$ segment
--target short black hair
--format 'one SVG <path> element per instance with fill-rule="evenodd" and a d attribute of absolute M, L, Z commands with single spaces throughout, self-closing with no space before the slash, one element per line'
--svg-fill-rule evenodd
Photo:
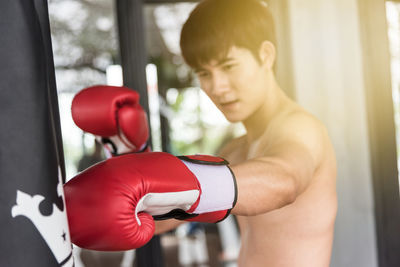
<path fill-rule="evenodd" d="M 224 58 L 233 46 L 249 49 L 257 60 L 260 61 L 258 53 L 260 46 L 263 41 L 268 40 L 276 46 L 276 39 L 273 18 L 265 2 L 261 0 L 204 0 L 196 6 L 183 26 L 181 33 L 180 43 L 182 54 L 187 64 L 193 68 L 198 68 L 214 59 L 218 60 Z"/>

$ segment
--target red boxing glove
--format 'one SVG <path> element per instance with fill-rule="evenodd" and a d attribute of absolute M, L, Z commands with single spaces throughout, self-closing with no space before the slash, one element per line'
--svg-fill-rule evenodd
<path fill-rule="evenodd" d="M 72 242 L 81 247 L 96 250 L 125 250 L 141 247 L 150 240 L 154 233 L 154 219 L 165 219 L 169 218 L 188 219 L 195 221 L 198 216 L 201 221 L 217 222 L 225 218 L 236 203 L 237 192 L 235 178 L 224 159 L 208 156 L 197 156 L 177 157 L 161 152 L 146 152 L 148 153 L 128 154 L 112 158 L 95 165 L 84 171 L 64 185 L 67 212 Z"/>
<path fill-rule="evenodd" d="M 146 150 L 149 136 L 149 130 L 147 116 L 145 112 L 139 103 L 139 95 L 137 92 L 125 87 L 98 85 L 81 90 L 73 99 L 71 108 L 72 112 L 72 117 L 76 125 L 84 131 L 94 134 L 95 136 L 99 136 L 106 149 L 114 155 L 132 152 L 137 152 Z"/>

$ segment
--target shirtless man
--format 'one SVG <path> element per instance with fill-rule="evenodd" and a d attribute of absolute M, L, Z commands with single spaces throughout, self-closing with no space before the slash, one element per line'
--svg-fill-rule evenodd
<path fill-rule="evenodd" d="M 336 191 L 336 164 L 334 151 L 325 127 L 313 116 L 286 96 L 276 81 L 274 74 L 274 64 L 276 55 L 274 29 L 271 16 L 265 4 L 257 0 L 205 0 L 194 9 L 183 28 L 181 36 L 182 53 L 187 63 L 195 70 L 202 88 L 230 122 L 242 122 L 246 129 L 246 135 L 231 141 L 222 150 L 220 155 L 228 160 L 237 185 L 237 193 L 231 198 L 231 187 L 223 174 L 213 178 L 227 181 L 223 186 L 214 186 L 222 190 L 223 200 L 212 194 L 197 169 L 190 169 L 199 180 L 201 196 L 184 209 L 182 204 L 183 194 L 174 194 L 158 176 L 162 176 L 175 187 L 181 184 L 189 184 L 188 180 L 180 179 L 175 185 L 174 178 L 184 171 L 179 164 L 172 161 L 165 165 L 158 164 L 170 159 L 153 155 L 149 160 L 133 155 L 104 164 L 97 165 L 72 180 L 78 181 L 65 187 L 67 207 L 72 240 L 82 246 L 97 249 L 125 249 L 125 235 L 134 236 L 132 244 L 139 246 L 143 243 L 143 227 L 149 227 L 150 237 L 154 232 L 154 223 L 148 213 L 159 219 L 170 217 L 182 219 L 215 222 L 223 218 L 230 212 L 238 217 L 242 242 L 239 259 L 239 266 L 259 266 L 316 267 L 329 266 L 337 206 Z M 104 185 L 93 187 L 94 184 L 116 175 L 121 183 L 121 176 L 145 176 L 134 189 L 134 197 L 129 199 L 136 211 L 136 221 L 121 225 L 116 219 L 102 228 L 89 221 L 93 214 L 104 214 L 103 218 L 113 217 L 114 213 L 106 205 L 119 201 L 112 192 L 112 197 L 104 201 L 93 194 L 89 194 L 89 190 L 103 190 Z M 179 224 L 177 220 L 157 221 L 155 233 L 160 233 Z M 83 197 L 86 201 L 88 196 L 91 204 L 81 205 Z M 162 173 L 153 174 L 155 167 L 162 168 Z M 207 204 L 202 200 L 207 197 L 213 201 Z M 129 169 L 130 174 L 121 173 L 121 169 Z M 208 213 L 197 207 L 206 205 Z M 104 234 L 104 229 L 110 229 L 111 234 Z M 101 194 L 104 198 L 109 193 L 105 191 Z M 119 233 L 119 228 L 124 228 L 124 234 Z M 155 184 L 158 188 L 147 190 Z M 145 168 L 151 163 L 151 171 Z M 146 199 L 149 193 L 153 200 Z M 199 161 L 208 161 L 207 157 Z M 140 175 L 136 174 L 138 168 Z"/>
<path fill-rule="evenodd" d="M 264 4 L 258 1 L 226 0 L 209 0 L 201 2 L 190 16 L 183 29 L 181 42 L 182 52 L 187 62 L 196 71 L 201 87 L 230 122 L 242 122 L 246 129 L 246 135 L 233 140 L 222 149 L 220 155 L 228 160 L 237 179 L 238 189 L 238 201 L 232 212 L 238 217 L 242 242 L 238 266 L 329 266 L 337 206 L 336 189 L 336 162 L 333 148 L 325 127 L 313 116 L 286 96 L 277 83 L 273 69 L 276 53 L 272 18 Z"/>

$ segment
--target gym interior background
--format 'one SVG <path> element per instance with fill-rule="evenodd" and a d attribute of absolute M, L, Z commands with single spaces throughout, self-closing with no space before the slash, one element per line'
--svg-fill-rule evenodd
<path fill-rule="evenodd" d="M 268 0 L 268 4 L 275 18 L 278 36 L 278 80 L 288 94 L 324 122 L 330 133 L 337 153 L 338 167 L 337 185 L 339 200 L 331 267 L 352 266 L 373 267 L 378 266 L 400 266 L 400 212 L 398 169 L 400 143 L 400 1 L 368 0 Z M 49 7 L 67 174 L 67 178 L 72 177 L 95 149 L 93 136 L 83 134 L 71 121 L 70 106 L 73 95 L 82 88 L 95 84 L 126 85 L 140 92 L 142 105 L 149 111 L 153 150 L 170 152 L 175 154 L 206 153 L 214 154 L 224 142 L 245 132 L 241 125 L 229 124 L 201 91 L 193 74 L 184 63 L 179 50 L 180 27 L 197 1 L 129 0 L 49 0 Z M 204 266 L 219 266 L 233 264 L 235 252 L 227 257 L 216 228 L 202 229 L 206 234 L 206 240 L 208 260 Z M 184 228 L 180 231 L 168 233 L 161 238 L 164 254 L 165 266 L 183 265 L 179 250 L 185 237 Z M 133 255 L 105 254 L 92 257 L 103 258 L 103 262 L 121 260 L 118 266 L 132 266 Z M 76 266 L 84 264 L 78 260 Z"/>

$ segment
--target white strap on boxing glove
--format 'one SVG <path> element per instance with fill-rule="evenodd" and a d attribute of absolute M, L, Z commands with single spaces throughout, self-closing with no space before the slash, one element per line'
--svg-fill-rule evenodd
<path fill-rule="evenodd" d="M 237 196 L 237 190 L 236 181 L 233 173 L 228 166 L 228 162 L 222 158 L 203 155 L 196 155 L 192 156 L 180 156 L 178 157 L 187 168 L 197 179 L 200 190 L 193 190 L 159 193 L 149 193 L 142 197 L 138 203 L 135 210 L 135 214 L 139 224 L 140 224 L 137 214 L 143 211 L 152 215 L 157 219 L 161 220 L 170 218 L 185 219 L 192 218 L 196 220 L 196 216 L 201 214 L 210 213 L 205 221 L 209 220 L 217 222 L 225 218 L 236 204 Z M 226 210 L 225 214 L 219 212 L 212 215 L 213 212 Z"/>

